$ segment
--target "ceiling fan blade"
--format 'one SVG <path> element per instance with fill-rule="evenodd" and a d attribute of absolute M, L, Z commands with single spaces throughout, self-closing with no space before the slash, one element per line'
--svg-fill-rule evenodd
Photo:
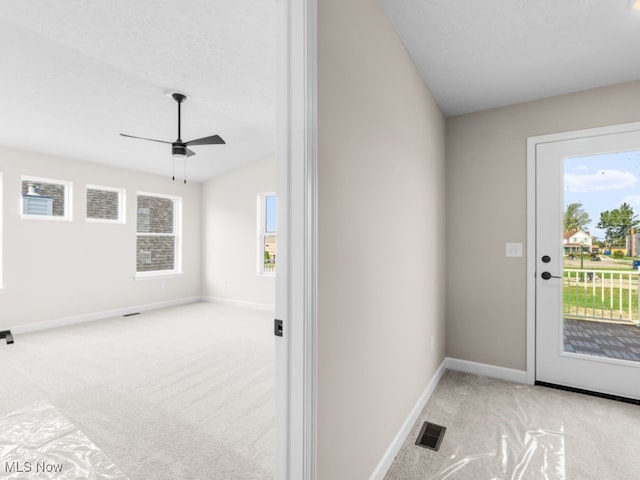
<path fill-rule="evenodd" d="M 225 144 L 225 141 L 218 135 L 210 136 L 185 142 L 185 144 L 189 146 L 198 145 L 206 145 L 221 144 Z"/>
<path fill-rule="evenodd" d="M 189 157 L 190 157 L 196 154 L 195 152 L 188 148 L 186 148 L 186 156 Z"/>
<path fill-rule="evenodd" d="M 147 138 L 143 137 L 139 137 L 120 133 L 121 136 L 136 139 L 140 139 L 144 140 L 151 141 L 168 144 L 172 144 L 172 142 L 165 141 Z"/>

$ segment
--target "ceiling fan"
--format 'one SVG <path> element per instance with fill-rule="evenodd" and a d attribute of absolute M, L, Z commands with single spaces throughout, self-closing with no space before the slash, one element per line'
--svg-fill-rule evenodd
<path fill-rule="evenodd" d="M 188 157 L 195 155 L 195 152 L 188 148 L 189 146 L 225 144 L 225 141 L 218 135 L 214 135 L 192 140 L 184 142 L 181 138 L 181 105 L 186 99 L 186 95 L 177 92 L 171 94 L 172 98 L 178 103 L 178 136 L 177 140 L 173 142 L 141 137 L 120 133 L 121 136 L 131 138 L 157 142 L 161 143 L 170 144 L 172 147 L 172 154 L 175 166 L 175 160 L 184 160 Z M 172 179 L 175 180 L 175 171 Z M 186 177 L 183 182 L 186 183 Z M 185 165 L 185 172 L 186 170 L 186 162 Z"/>

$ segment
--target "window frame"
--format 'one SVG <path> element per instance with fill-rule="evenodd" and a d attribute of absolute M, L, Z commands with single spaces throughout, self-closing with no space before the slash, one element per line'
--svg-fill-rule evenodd
<path fill-rule="evenodd" d="M 274 232 L 266 232 L 266 199 L 271 196 L 275 197 L 277 203 L 277 194 L 274 192 L 266 192 L 257 194 L 257 242 L 256 275 L 260 277 L 268 277 L 272 278 L 276 276 L 277 266 L 277 262 L 274 271 L 269 272 L 264 270 L 265 236 L 268 235 L 273 235 L 277 238 L 277 219 L 276 222 L 276 227 Z"/>
<path fill-rule="evenodd" d="M 87 184 L 85 188 L 85 218 L 87 222 L 92 223 L 126 224 L 126 192 L 125 188 L 111 187 L 92 184 Z M 104 219 L 89 217 L 86 211 L 86 207 L 88 203 L 88 190 L 98 190 L 118 193 L 118 219 Z"/>
<path fill-rule="evenodd" d="M 136 270 L 134 279 L 147 279 L 181 275 L 182 273 L 182 197 L 173 195 L 154 193 L 150 192 L 136 191 L 136 206 L 135 210 L 136 214 L 136 243 L 135 268 Z M 137 271 L 137 242 L 138 236 L 174 237 L 174 268 L 170 270 L 163 270 L 147 271 L 141 272 Z M 144 232 L 138 232 L 137 228 L 138 206 L 138 196 L 156 197 L 158 198 L 169 199 L 173 201 L 173 217 L 174 223 L 173 234 Z"/>
<path fill-rule="evenodd" d="M 19 208 L 20 218 L 25 219 L 31 219 L 51 221 L 72 221 L 73 219 L 72 210 L 73 212 L 72 203 L 73 195 L 72 191 L 73 185 L 71 181 L 60 180 L 56 179 L 26 175 L 22 175 L 20 178 L 20 197 Z M 48 215 L 24 214 L 24 197 L 22 193 L 22 185 L 24 181 L 28 182 L 45 183 L 57 185 L 62 185 L 64 188 L 64 215 L 60 216 Z"/>
<path fill-rule="evenodd" d="M 4 190 L 4 185 L 3 174 L 4 173 L 0 172 L 0 291 L 4 290 L 4 261 L 3 263 L 4 255 L 4 238 L 3 234 L 4 210 L 3 206 Z"/>

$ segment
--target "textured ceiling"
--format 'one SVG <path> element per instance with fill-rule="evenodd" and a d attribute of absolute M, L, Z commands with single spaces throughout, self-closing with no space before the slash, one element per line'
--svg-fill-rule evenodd
<path fill-rule="evenodd" d="M 277 0 L 63 0 L 1 0 L 0 5 L 0 88 L 4 93 L 0 115 L 0 144 L 8 146 L 165 175 L 172 171 L 168 145 L 121 138 L 119 132 L 172 141 L 177 137 L 176 104 L 166 93 L 177 89 L 190 95 L 183 109 L 183 139 L 187 140 L 220 133 L 227 145 L 193 147 L 198 154 L 188 160 L 188 178 L 199 181 L 275 152 L 276 30 Z M 409 52 L 446 116 L 454 115 L 639 79 L 640 11 L 633 11 L 628 0 L 380 0 Z"/>
<path fill-rule="evenodd" d="M 450 116 L 640 79 L 640 63 L 638 53 L 640 42 L 640 11 L 631 10 L 631 0 L 380 0 L 391 21 L 446 116 Z"/>
<path fill-rule="evenodd" d="M 177 105 L 166 92 L 180 90 L 189 96 L 182 110 L 182 136 L 185 141 L 218 133 L 226 140 L 226 145 L 192 147 L 197 154 L 188 160 L 188 177 L 192 180 L 204 180 L 216 174 L 272 154 L 275 149 L 276 42 L 276 0 L 109 0 L 67 0 L 56 2 L 45 0 L 3 0 L 0 4 L 0 88 L 4 93 L 0 115 L 0 144 L 8 146 L 164 175 L 171 174 L 170 145 L 120 138 L 119 132 L 171 141 L 177 138 Z"/>

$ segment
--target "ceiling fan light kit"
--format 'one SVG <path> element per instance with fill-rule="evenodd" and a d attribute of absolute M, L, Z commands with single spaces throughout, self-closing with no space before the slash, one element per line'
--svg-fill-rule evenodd
<path fill-rule="evenodd" d="M 148 138 L 134 136 L 121 133 L 120 136 L 131 138 L 170 144 L 172 149 L 172 155 L 174 163 L 174 174 L 172 178 L 175 181 L 175 160 L 184 161 L 184 183 L 186 183 L 186 159 L 196 154 L 187 146 L 204 145 L 225 144 L 225 141 L 218 135 L 214 135 L 185 142 L 181 139 L 181 105 L 187 98 L 185 94 L 179 92 L 175 92 L 170 95 L 178 103 L 178 136 L 176 141 L 172 142 Z"/>

